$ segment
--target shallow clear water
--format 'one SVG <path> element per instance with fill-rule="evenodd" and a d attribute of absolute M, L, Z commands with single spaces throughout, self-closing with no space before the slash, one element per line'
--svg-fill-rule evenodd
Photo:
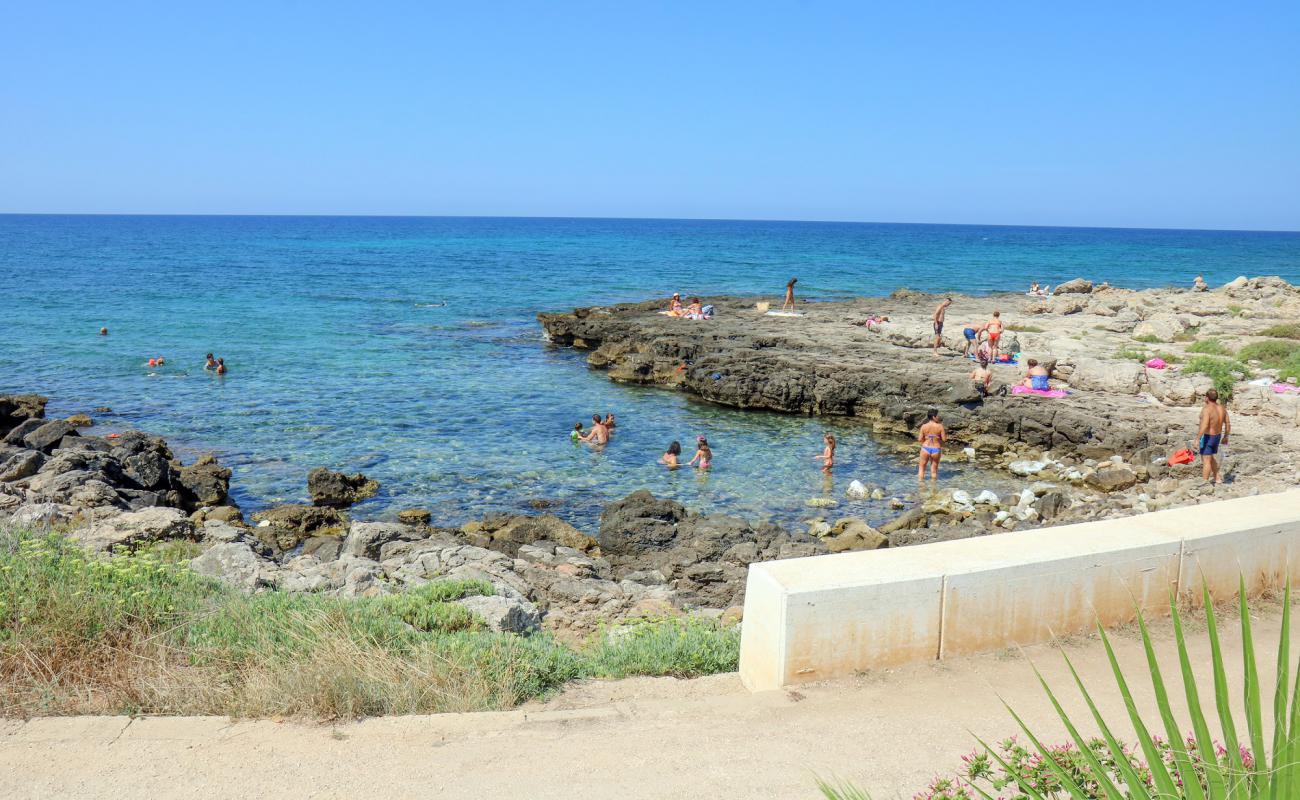
<path fill-rule="evenodd" d="M 186 454 L 213 449 L 235 472 L 236 499 L 246 507 L 305 498 L 305 472 L 318 465 L 365 472 L 383 483 L 383 493 L 358 510 L 374 516 L 405 506 L 428 506 L 441 523 L 458 523 L 491 510 L 525 510 L 529 499 L 559 500 L 556 513 L 589 525 L 601 504 L 643 486 L 696 507 L 788 521 L 807 515 L 806 499 L 828 493 L 839 498 L 851 478 L 874 481 L 899 494 L 914 486 L 914 466 L 851 422 L 724 410 L 662 390 L 618 386 L 585 366 L 582 354 L 546 346 L 534 317 L 536 311 L 684 293 L 770 293 L 776 298 L 788 278 L 797 274 L 802 296 L 886 294 L 899 286 L 965 291 L 1020 289 L 1031 279 L 1054 283 L 1080 275 L 1132 287 L 1189 283 L 1199 273 L 1214 285 L 1241 275 L 1276 274 L 1300 282 L 1300 234 L 860 224 L 542 219 L 0 216 L 0 391 L 46 392 L 56 415 L 110 405 L 116 414 L 104 422 L 162 433 Z M 671 439 L 680 440 L 688 458 L 696 434 L 708 434 L 716 455 L 713 473 L 667 472 L 654 463 Z M 621 421 L 613 443 L 602 452 L 569 443 L 569 429 L 595 412 L 615 411 Z M 827 487 L 814 459 L 826 429 L 842 438 L 833 484 Z M 200 369 L 208 350 L 225 357 L 231 373 L 222 380 Z M 868 502 L 840 508 L 878 519 L 886 510 Z M 142 366 L 154 354 L 168 357 L 164 370 Z M 945 480 L 969 486 L 978 479 L 950 472 Z"/>

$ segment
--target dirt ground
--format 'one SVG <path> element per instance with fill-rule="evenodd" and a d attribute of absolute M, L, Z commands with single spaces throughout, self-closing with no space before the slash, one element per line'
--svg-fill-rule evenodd
<path fill-rule="evenodd" d="M 1084 712 L 1055 646 L 1043 646 L 866 674 L 851 680 L 750 695 L 733 673 L 694 680 L 637 679 L 576 685 L 551 700 L 507 712 L 383 718 L 333 725 L 198 718 L 82 717 L 0 721 L 0 798 L 27 798 L 372 797 L 665 798 L 814 798 L 816 776 L 848 778 L 871 791 L 874 798 L 909 798 L 937 774 L 955 770 L 978 736 L 997 740 L 1017 731 L 1000 698 L 1004 698 L 1043 735 L 1063 742 L 1063 732 L 1033 675 L 1031 661 L 1038 665 L 1072 711 Z M 1080 638 L 1063 644 L 1111 720 L 1124 714 L 1099 641 Z M 1281 606 L 1264 604 L 1253 619 L 1262 679 L 1271 684 Z M 1141 706 L 1154 710 L 1139 640 L 1130 630 L 1116 635 L 1121 662 L 1130 667 Z M 1203 699 L 1210 694 L 1209 656 L 1201 624 L 1191 634 Z M 1232 690 L 1241 690 L 1240 639 L 1235 618 L 1225 639 Z M 1163 652 L 1173 658 L 1169 625 L 1163 621 L 1154 626 Z M 1165 680 L 1180 694 L 1176 662 L 1171 659 Z"/>

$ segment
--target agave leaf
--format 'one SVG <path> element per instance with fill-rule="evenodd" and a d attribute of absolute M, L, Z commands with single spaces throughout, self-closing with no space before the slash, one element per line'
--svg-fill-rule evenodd
<path fill-rule="evenodd" d="M 1269 783 L 1269 800 L 1285 799 L 1288 795 L 1282 792 L 1291 771 L 1286 765 L 1287 743 L 1289 728 L 1287 720 L 1287 695 L 1289 680 L 1289 635 L 1291 587 L 1289 578 L 1285 584 L 1280 637 L 1278 646 L 1274 700 L 1273 778 Z"/>
<path fill-rule="evenodd" d="M 1173 798 L 1178 797 L 1178 789 L 1167 769 L 1138 710 L 1121 667 L 1118 662 L 1111 643 L 1103 627 L 1099 623 L 1098 628 L 1117 685 L 1142 749 L 1152 776 L 1158 795 Z"/>
<path fill-rule="evenodd" d="M 1191 759 L 1188 754 L 1178 725 L 1173 715 L 1160 667 L 1144 617 L 1140 609 L 1137 610 L 1137 619 L 1157 705 L 1174 758 L 1184 797 L 1188 800 L 1203 800 L 1205 796 Z"/>
<path fill-rule="evenodd" d="M 1229 774 L 1225 776 L 1230 797 L 1249 798 L 1246 776 L 1246 770 L 1242 759 L 1231 709 L 1223 656 L 1213 604 L 1207 585 L 1203 583 L 1203 594 L 1205 605 L 1208 638 L 1210 642 L 1215 701 L 1231 769 Z"/>
<path fill-rule="evenodd" d="M 1089 708 L 1094 720 L 1111 755 L 1132 797 L 1136 800 L 1143 800 L 1151 797 L 1150 791 L 1141 777 L 1133 767 L 1119 742 L 1109 728 L 1069 657 L 1062 651 L 1063 657 L 1080 692 Z"/>
<path fill-rule="evenodd" d="M 825 800 L 870 800 L 870 796 L 863 790 L 848 782 L 837 781 L 834 785 L 818 777 L 817 786 Z"/>
<path fill-rule="evenodd" d="M 1267 773 L 1267 752 L 1264 747 L 1261 689 L 1256 660 L 1244 576 L 1239 576 L 1239 609 L 1242 634 L 1243 680 L 1244 678 L 1243 701 L 1254 763 L 1254 772 L 1261 774 Z"/>
<path fill-rule="evenodd" d="M 1087 763 L 1109 800 L 1125 800 L 1122 790 L 1111 780 L 1107 771 L 1082 737 L 1036 666 L 1031 663 L 1034 672 L 1049 699 L 1080 753 Z"/>
<path fill-rule="evenodd" d="M 1174 596 L 1171 600 L 1171 616 L 1186 698 L 1201 763 L 1205 772 L 1208 796 L 1212 800 L 1226 800 L 1229 795 L 1222 771 L 1219 767 L 1213 741 L 1200 700 L 1194 673 L 1191 665 L 1182 625 L 1182 618 L 1177 606 L 1177 600 Z"/>

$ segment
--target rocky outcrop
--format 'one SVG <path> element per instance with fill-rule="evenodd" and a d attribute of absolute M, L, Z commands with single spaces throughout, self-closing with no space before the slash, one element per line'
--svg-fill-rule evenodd
<path fill-rule="evenodd" d="M 263 563 L 248 544 L 241 541 L 232 541 L 215 544 L 199 556 L 193 559 L 190 564 L 191 568 L 200 574 L 220 580 L 246 593 L 251 593 L 258 585 L 259 576 Z"/>
<path fill-rule="evenodd" d="M 195 526 L 181 510 L 173 508 L 149 508 L 138 511 L 119 514 L 106 520 L 69 531 L 68 537 L 94 552 L 103 552 L 122 549 L 132 549 L 143 544 L 176 539 L 198 539 Z"/>
<path fill-rule="evenodd" d="M 5 436 L 16 427 L 26 421 L 43 419 L 45 407 L 48 402 L 48 398 L 33 394 L 26 395 L 0 395 L 0 437 Z"/>
<path fill-rule="evenodd" d="M 348 475 L 320 467 L 310 471 L 307 478 L 308 492 L 314 505 L 336 508 L 346 508 L 376 495 L 379 489 L 379 483 L 360 473 Z"/>
<path fill-rule="evenodd" d="M 255 529 L 257 538 L 270 547 L 281 552 L 291 550 L 307 539 L 316 536 L 341 537 L 346 529 L 347 517 L 338 509 L 297 504 L 288 504 L 253 513 L 252 520 L 258 525 Z"/>
<path fill-rule="evenodd" d="M 1092 292 L 1094 287 L 1093 282 L 1082 278 L 1077 278 L 1057 285 L 1053 291 L 1054 295 L 1072 294 L 1076 293 L 1083 294 L 1087 294 Z"/>

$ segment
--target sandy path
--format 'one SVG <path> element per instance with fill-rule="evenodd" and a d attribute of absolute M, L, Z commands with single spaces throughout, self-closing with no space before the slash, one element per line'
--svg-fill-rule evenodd
<path fill-rule="evenodd" d="M 264 721 L 235 723 L 219 718 L 58 718 L 0 722 L 0 798 L 310 797 L 735 798 L 816 798 L 813 774 L 853 778 L 880 798 L 909 797 L 937 772 L 954 768 L 973 742 L 970 732 L 994 739 L 1015 732 L 999 694 L 1048 735 L 1060 735 L 1025 657 L 1002 653 L 865 675 L 859 679 L 756 695 L 745 693 L 734 674 L 695 680 L 641 679 L 577 686 L 544 705 L 507 712 L 376 719 L 333 727 Z M 1099 642 L 1087 639 L 1065 645 L 1091 687 L 1103 689 L 1103 707 L 1113 718 L 1122 713 Z M 1270 681 L 1280 619 L 1277 607 L 1267 607 L 1254 620 L 1265 681 Z M 1055 686 L 1068 689 L 1061 658 L 1047 645 L 1026 650 Z M 1131 632 L 1118 634 L 1122 662 L 1144 670 L 1140 644 Z M 1233 660 L 1229 674 L 1234 689 L 1240 688 L 1239 636 L 1225 639 Z M 1199 629 L 1193 636 L 1198 665 L 1208 665 L 1207 647 Z M 1156 629 L 1168 652 L 1169 627 L 1161 622 Z M 1082 706 L 1074 692 L 1065 691 L 1070 709 Z M 1140 702 L 1152 706 L 1143 678 Z M 1209 685 L 1208 669 L 1199 672 L 1204 692 Z"/>

